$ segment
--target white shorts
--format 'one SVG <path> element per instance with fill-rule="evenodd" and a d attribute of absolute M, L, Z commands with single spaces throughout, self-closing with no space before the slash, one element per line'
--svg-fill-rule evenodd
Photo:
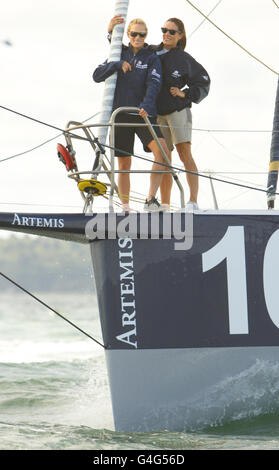
<path fill-rule="evenodd" d="M 166 115 L 158 115 L 157 122 L 160 126 L 160 128 L 169 150 L 173 150 L 175 145 L 179 143 L 187 142 L 191 142 L 192 136 L 192 114 L 190 108 L 185 108 L 180 111 L 176 111 L 170 114 Z"/>

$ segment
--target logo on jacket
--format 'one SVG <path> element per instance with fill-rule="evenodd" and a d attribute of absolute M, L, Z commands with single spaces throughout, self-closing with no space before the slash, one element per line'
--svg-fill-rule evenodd
<path fill-rule="evenodd" d="M 152 70 L 152 75 L 155 76 L 155 77 L 160 79 L 160 75 L 155 68 Z"/>
<path fill-rule="evenodd" d="M 180 78 L 181 76 L 180 72 L 178 70 L 174 70 L 176 71 L 172 72 L 172 74 L 171 74 L 173 78 Z"/>
<path fill-rule="evenodd" d="M 147 69 L 148 65 L 149 64 L 143 64 L 142 61 L 138 61 L 135 66 L 137 67 L 135 68 L 143 69 Z"/>

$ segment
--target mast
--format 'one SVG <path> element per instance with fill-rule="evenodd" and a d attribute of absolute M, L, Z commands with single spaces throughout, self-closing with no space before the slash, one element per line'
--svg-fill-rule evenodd
<path fill-rule="evenodd" d="M 275 196 L 277 185 L 278 178 L 279 160 L 279 79 L 278 79 L 276 96 L 275 103 L 274 117 L 273 124 L 272 137 L 270 155 L 270 160 L 268 180 L 267 187 L 267 201 L 268 209 L 273 209 L 274 207 Z"/>
<path fill-rule="evenodd" d="M 121 58 L 122 44 L 125 25 L 128 8 L 129 4 L 129 0 L 115 0 L 115 9 L 114 16 L 119 14 L 124 18 L 124 22 L 115 26 L 113 30 L 108 60 L 108 62 L 115 61 L 119 61 Z M 117 73 L 115 73 L 105 80 L 105 86 L 103 96 L 100 123 L 106 123 L 109 121 L 111 114 L 117 77 Z M 101 144 L 105 144 L 108 131 L 108 127 L 99 127 L 98 139 Z M 103 156 L 98 149 L 96 153 L 96 157 L 93 169 L 100 169 L 102 165 Z"/>

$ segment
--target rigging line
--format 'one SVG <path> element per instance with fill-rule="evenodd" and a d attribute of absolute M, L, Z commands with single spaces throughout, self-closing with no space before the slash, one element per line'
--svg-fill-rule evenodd
<path fill-rule="evenodd" d="M 274 1 L 276 0 L 272 0 L 274 4 L 275 4 L 277 8 L 279 8 L 278 4 Z"/>
<path fill-rule="evenodd" d="M 200 24 L 193 30 L 187 38 L 187 40 L 191 38 L 191 37 L 202 25 L 206 20 L 206 18 L 204 18 Z M 207 19 L 211 13 L 217 8 L 222 1 L 223 0 L 219 0 L 215 6 L 211 9 L 207 15 Z"/>
<path fill-rule="evenodd" d="M 228 184 L 237 186 L 262 192 L 267 193 L 268 193 L 268 189 L 265 190 L 251 186 L 245 185 L 224 180 L 212 176 L 208 176 L 200 173 L 180 168 L 172 165 L 168 165 L 167 163 L 156 162 L 157 165 L 163 166 L 169 168 L 173 170 L 179 171 L 184 173 L 196 175 L 204 178 L 214 180 L 214 181 Z M 106 144 L 102 144 L 103 147 L 120 151 L 128 156 L 132 155 L 131 154 L 123 150 L 114 147 L 114 148 Z M 154 161 L 142 156 L 136 154 L 132 154 L 133 157 L 141 159 L 153 164 L 155 162 Z M 279 193 L 275 192 L 274 195 L 279 195 Z"/>
<path fill-rule="evenodd" d="M 88 138 L 79 136 L 68 131 L 64 130 L 45 122 L 36 119 L 24 114 L 20 113 L 16 111 L 0 105 L 0 108 L 26 118 L 43 125 L 56 129 L 61 131 L 61 133 L 53 138 L 46 141 L 31 149 L 21 153 L 10 156 L 0 160 L 0 163 L 19 156 L 23 155 L 36 149 L 42 146 L 60 136 L 66 133 L 81 140 L 88 141 L 90 140 Z M 262 132 L 266 133 L 275 132 L 279 132 L 279 131 L 261 130 L 243 130 L 231 129 L 233 130 L 227 129 L 207 129 L 193 128 L 193 131 L 204 132 L 210 132 L 208 133 L 215 132 L 253 132 L 258 133 Z M 98 113 L 86 119 L 84 122 L 96 116 Z M 159 126 L 162 127 L 168 127 L 166 126 Z"/>
<path fill-rule="evenodd" d="M 209 133 L 210 137 L 222 148 L 227 152 L 231 154 L 234 158 L 239 159 L 239 160 L 256 168 L 261 168 L 253 163 L 252 163 L 236 154 L 229 149 L 221 142 L 211 133 Z"/>
<path fill-rule="evenodd" d="M 252 175 L 268 175 L 269 172 L 267 171 L 229 171 L 223 170 L 225 171 L 217 170 L 203 170 L 199 171 L 202 173 L 219 174 L 234 174 L 247 175 L 245 174 Z"/>
<path fill-rule="evenodd" d="M 17 154 L 15 154 L 9 157 L 6 157 L 0 160 L 0 163 L 23 155 L 35 150 L 50 142 L 54 140 L 63 134 L 61 133 L 56 136 L 47 140 L 40 144 L 30 149 Z"/>
<path fill-rule="evenodd" d="M 1 108 L 9 112 L 11 112 L 20 116 L 38 123 L 51 128 L 58 130 L 63 134 L 67 134 L 80 140 L 89 141 L 89 139 L 85 137 L 80 136 L 69 131 L 58 127 L 48 123 L 44 122 L 32 117 L 14 110 L 13 110 L 2 105 L 0 105 L 0 109 Z"/>
<path fill-rule="evenodd" d="M 270 129 L 217 129 L 195 128 L 194 126 L 192 129 L 193 131 L 206 132 L 218 132 L 239 133 L 271 133 L 275 132 L 278 133 L 279 131 L 278 130 Z M 164 128 L 169 129 L 167 128 L 176 129 L 181 129 L 184 127 L 182 126 L 172 126 L 161 124 L 153 124 L 152 127 Z M 117 124 L 116 122 L 116 126 L 124 127 L 121 125 L 123 124 Z M 142 127 L 146 126 L 145 124 L 141 124 Z"/>
<path fill-rule="evenodd" d="M 62 132 L 51 138 L 32 148 L 22 152 L 13 155 L 9 157 L 4 158 L 0 160 L 0 163 L 26 154 L 31 152 L 41 147 L 50 142 L 63 135 L 63 133 Z M 84 123 L 86 122 L 90 119 L 94 118 L 98 113 L 97 113 L 94 115 L 81 122 Z"/>
<path fill-rule="evenodd" d="M 250 190 L 248 189 L 249 190 L 242 191 L 238 194 L 223 201 L 222 199 L 221 204 L 223 209 L 224 209 L 229 206 L 230 203 L 234 200 L 244 196 L 245 194 L 249 193 Z"/>
<path fill-rule="evenodd" d="M 89 141 L 89 139 L 85 138 L 64 130 L 52 125 L 23 114 L 0 105 L 0 108 L 2 108 L 8 111 L 34 121 L 43 125 L 45 125 L 61 131 L 63 133 L 67 132 L 66 133 L 75 137 L 82 140 Z M 199 174 L 198 172 L 194 172 L 187 170 L 178 168 L 173 166 L 169 166 L 165 163 L 161 163 L 157 162 L 158 165 L 163 165 L 161 166 L 172 168 L 172 169 L 185 172 L 185 173 L 194 174 L 202 177 L 209 178 L 208 176 Z M 247 187 L 249 186 L 245 186 L 231 182 L 211 177 L 211 179 L 217 181 L 233 185 L 243 186 L 249 188 Z M 133 155 L 136 157 L 145 160 L 151 163 L 154 163 L 151 160 L 144 157 L 141 157 L 135 154 Z M 262 189 L 251 187 L 249 187 L 251 189 L 260 191 L 267 192 L 267 189 L 266 191 Z M 112 149 L 112 147 L 104 144 L 102 144 L 102 147 L 106 147 Z M 130 155 L 126 152 L 121 152 L 128 154 L 126 155 Z M 275 193 L 275 195 L 279 194 L 279 193 Z M 118 150 L 120 149 L 116 149 L 114 150 Z"/>
<path fill-rule="evenodd" d="M 77 205 L 73 205 L 55 204 L 51 204 L 35 203 L 31 203 L 13 202 L 2 202 L 1 200 L 1 205 L 10 205 L 27 206 L 42 207 L 63 208 L 77 208 L 81 207 Z"/>
<path fill-rule="evenodd" d="M 133 190 L 131 188 L 130 195 L 130 200 L 133 202 L 140 203 L 144 203 L 146 199 L 146 194 L 141 193 Z M 173 207 L 180 207 L 174 203 L 170 205 Z M 121 194 L 118 194 L 118 196 L 121 196 Z M 123 195 L 126 196 L 128 195 Z"/>
<path fill-rule="evenodd" d="M 232 181 L 236 181 L 241 182 L 244 184 L 252 184 L 250 183 L 252 182 L 248 181 L 238 178 L 232 178 L 231 176 L 230 180 Z M 258 187 L 258 188 L 262 187 L 262 188 L 267 186 L 260 183 L 253 183 L 255 188 Z"/>
<path fill-rule="evenodd" d="M 238 181 L 240 184 L 241 182 L 244 184 L 253 184 L 249 181 L 247 181 L 243 179 L 230 177 L 230 181 Z M 212 174 L 210 175 L 215 174 L 225 175 L 228 174 L 236 174 L 233 172 L 217 172 L 213 171 L 208 173 Z M 254 189 L 266 187 L 267 186 L 260 183 L 253 183 L 254 185 Z M 207 173 L 205 172 L 200 172 L 203 173 Z M 263 174 L 265 173 L 261 173 L 259 174 Z M 226 181 L 227 183 L 227 180 L 223 180 Z M 241 174 L 243 173 L 238 173 Z"/>
<path fill-rule="evenodd" d="M 206 19 L 216 28 L 228 38 L 254 59 L 260 63 L 269 70 L 277 75 L 279 75 L 279 73 L 278 72 L 274 70 L 262 61 L 255 56 L 250 52 L 234 39 L 230 36 L 217 25 L 210 19 L 189 0 L 185 1 L 190 5 L 197 11 Z"/>
<path fill-rule="evenodd" d="M 277 130 L 270 130 L 258 129 L 260 130 L 252 129 L 209 129 L 197 128 L 193 128 L 193 131 L 202 132 L 206 132 L 211 133 L 211 132 L 215 133 L 219 132 L 238 133 L 278 133 L 279 131 Z M 168 127 L 169 126 L 164 126 L 166 127 Z M 164 127 L 163 126 L 159 126 L 162 127 Z"/>
<path fill-rule="evenodd" d="M 251 182 L 243 179 L 230 177 L 231 182 L 232 181 L 236 181 L 245 184 L 251 184 Z M 257 183 L 253 182 L 255 189 L 256 187 L 261 188 L 266 187 L 266 185 L 264 185 L 261 183 Z M 215 174 L 226 175 L 226 172 L 214 172 L 214 171 L 209 174 Z M 235 174 L 233 173 L 229 173 L 228 171 L 228 174 Z M 204 171 L 203 173 L 205 173 Z"/>
<path fill-rule="evenodd" d="M 54 309 L 44 302 L 37 297 L 29 291 L 17 283 L 17 282 L 10 278 L 6 275 L 0 271 L 0 275 L 17 287 L 37 301 L 67 322 L 72 326 L 88 337 L 96 343 L 105 349 L 106 349 L 106 346 L 105 346 L 86 332 L 72 322 Z"/>
<path fill-rule="evenodd" d="M 213 132 L 246 133 L 271 133 L 275 132 L 275 133 L 279 132 L 279 131 L 275 130 L 255 129 L 211 129 L 197 128 L 193 128 L 193 131 L 204 132 Z M 38 123 L 55 129 L 61 131 L 62 134 L 66 133 L 81 140 L 88 141 L 90 139 L 73 134 L 69 131 L 50 124 L 43 121 L 38 120 L 27 115 L 3 106 L 4 105 L 0 105 L 0 108 L 10 112 L 34 121 Z M 156 124 L 152 127 L 164 127 L 168 128 L 170 126 L 164 125 L 160 125 Z M 174 128 L 181 128 L 181 126 L 171 126 Z M 95 115 L 87 119 L 88 120 L 96 116 L 97 112 Z"/>

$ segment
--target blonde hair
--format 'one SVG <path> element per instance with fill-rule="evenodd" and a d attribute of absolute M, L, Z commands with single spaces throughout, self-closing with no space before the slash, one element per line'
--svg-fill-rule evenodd
<path fill-rule="evenodd" d="M 127 29 L 127 33 L 129 33 L 131 29 L 134 24 L 140 24 L 144 25 L 147 34 L 148 30 L 146 23 L 140 18 L 136 18 L 132 20 L 131 20 L 129 24 Z"/>

